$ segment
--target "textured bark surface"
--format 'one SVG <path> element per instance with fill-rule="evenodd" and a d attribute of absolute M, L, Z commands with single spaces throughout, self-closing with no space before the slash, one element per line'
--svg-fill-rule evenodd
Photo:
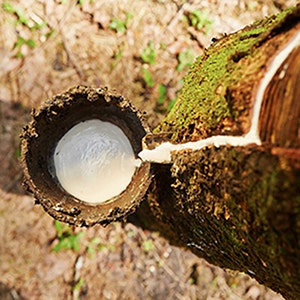
<path fill-rule="evenodd" d="M 175 244 L 189 248 L 196 254 L 219 266 L 242 271 L 281 294 L 288 299 L 300 299 L 300 184 L 299 113 L 299 45 L 278 70 L 265 91 L 259 121 L 259 133 L 262 143 L 240 147 L 224 146 L 217 148 L 213 145 L 197 151 L 186 150 L 173 153 L 172 164 L 166 165 L 154 165 L 155 176 L 145 202 L 138 213 L 148 227 L 154 227 Z M 160 132 L 169 133 L 174 142 L 179 143 L 198 140 L 219 134 L 226 135 L 244 135 L 251 127 L 251 118 L 259 84 L 267 71 L 268 67 L 282 49 L 299 31 L 300 5 L 295 8 L 290 9 L 281 14 L 256 23 L 235 34 L 227 36 L 216 42 L 196 61 L 185 79 L 185 84 L 177 103 L 171 112 L 157 129 L 152 141 L 147 136 L 147 143 L 152 144 L 159 137 Z M 153 215 L 157 221 L 153 223 Z"/>
<path fill-rule="evenodd" d="M 261 135 L 263 140 L 269 143 L 276 144 L 277 146 L 289 148 L 293 147 L 299 149 L 300 145 L 299 133 L 300 103 L 299 99 L 300 91 L 300 86 L 299 82 L 300 74 L 300 47 L 299 47 L 293 51 L 284 64 L 276 73 L 274 78 L 268 87 L 266 93 L 265 98 L 268 98 L 268 101 L 264 101 L 264 104 L 262 108 L 260 120 L 260 126 L 262 130 Z M 288 69 L 284 69 L 286 65 L 290 65 Z"/>

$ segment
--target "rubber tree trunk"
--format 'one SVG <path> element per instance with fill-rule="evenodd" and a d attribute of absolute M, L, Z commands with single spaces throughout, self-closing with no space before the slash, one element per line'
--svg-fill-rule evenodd
<path fill-rule="evenodd" d="M 157 230 L 174 244 L 188 248 L 211 263 L 222 267 L 243 271 L 289 299 L 300 299 L 300 4 L 279 14 L 253 24 L 238 32 L 216 40 L 194 64 L 186 77 L 180 96 L 172 110 L 154 133 L 150 133 L 141 120 L 140 114 L 122 97 L 101 88 L 76 87 L 47 101 L 44 106 L 32 113 L 32 121 L 24 128 L 22 136 L 22 163 L 24 168 L 25 186 L 50 215 L 59 220 L 80 226 L 91 226 L 97 223 L 105 225 L 135 211 L 150 184 L 145 200 L 136 214 L 145 227 Z M 103 203 L 91 203 L 79 200 L 70 191 L 66 192 L 57 176 L 57 166 L 54 158 L 61 155 L 56 146 L 73 127 L 92 118 L 111 123 L 121 128 L 131 144 L 135 159 L 142 158 L 126 190 Z M 111 149 L 106 149 L 106 141 L 92 135 L 91 146 L 96 141 L 106 151 L 89 151 L 96 160 L 95 166 L 102 160 L 102 153 L 111 154 Z M 86 158 L 85 150 L 82 157 Z"/>
<path fill-rule="evenodd" d="M 189 150 L 191 144 L 181 151 L 173 151 L 170 164 L 164 165 L 158 164 L 153 166 L 155 176 L 146 200 L 138 212 L 140 218 L 146 226 L 158 230 L 175 244 L 189 248 L 197 255 L 216 265 L 245 272 L 263 284 L 282 294 L 287 299 L 300 299 L 300 113 L 300 5 L 280 14 L 255 23 L 236 33 L 226 36 L 214 42 L 194 64 L 186 77 L 183 89 L 175 106 L 153 135 L 146 139 L 149 149 L 153 149 L 160 137 L 170 136 L 173 143 L 180 144 L 192 141 L 207 140 L 206 146 L 199 149 Z M 207 139 L 216 136 L 227 136 L 229 140 L 219 144 L 217 139 Z M 236 142 L 233 137 L 249 138 L 248 143 Z"/>

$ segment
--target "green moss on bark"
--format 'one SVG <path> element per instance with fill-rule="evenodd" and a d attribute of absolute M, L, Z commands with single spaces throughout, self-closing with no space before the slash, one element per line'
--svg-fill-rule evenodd
<path fill-rule="evenodd" d="M 254 95 L 253 94 L 257 87 L 259 80 L 263 75 L 263 70 L 272 55 L 269 50 L 260 49 L 266 44 L 269 49 L 270 45 L 264 42 L 280 31 L 285 32 L 300 16 L 300 5 L 295 8 L 291 8 L 277 15 L 255 23 L 239 32 L 225 36 L 213 44 L 197 59 L 184 79 L 184 84 L 177 101 L 170 113 L 156 130 L 156 132 L 167 131 L 173 132 L 172 140 L 177 142 L 196 139 L 200 136 L 204 138 L 210 135 L 219 134 L 232 134 L 232 129 L 236 135 L 243 134 L 249 127 L 249 119 Z M 241 89 L 239 85 L 243 85 L 242 97 L 236 95 L 235 90 Z M 274 49 L 278 48 L 280 44 L 275 44 Z M 228 124 L 230 124 L 231 129 L 228 133 Z"/>

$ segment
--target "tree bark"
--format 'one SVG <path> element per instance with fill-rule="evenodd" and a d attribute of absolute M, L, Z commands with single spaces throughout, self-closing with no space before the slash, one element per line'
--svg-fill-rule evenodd
<path fill-rule="evenodd" d="M 246 136 L 253 127 L 256 102 L 261 98 L 257 121 L 257 134 L 260 141 L 242 145 L 219 145 L 212 143 L 198 150 L 186 149 L 172 152 L 171 164 L 153 164 L 155 175 L 146 199 L 137 214 L 146 227 L 158 230 L 174 244 L 189 248 L 197 255 L 216 265 L 245 272 L 263 284 L 282 294 L 287 299 L 300 299 L 300 114 L 300 5 L 280 14 L 255 23 L 236 33 L 226 36 L 215 42 L 194 64 L 185 79 L 185 83 L 178 100 L 171 112 L 155 131 L 155 135 L 145 138 L 150 150 L 160 137 L 170 136 L 173 143 L 178 144 L 201 140 L 219 135 L 224 136 Z M 293 44 L 283 60 L 282 55 Z"/>

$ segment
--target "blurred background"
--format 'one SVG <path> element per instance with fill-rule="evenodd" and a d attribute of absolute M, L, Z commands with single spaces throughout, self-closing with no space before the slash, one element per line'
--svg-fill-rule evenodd
<path fill-rule="evenodd" d="M 196 57 L 202 54 L 212 41 L 265 17 L 296 4 L 296 0 L 259 1 L 245 0 L 178 1 L 174 0 L 37 0 L 26 0 L 6 1 L 0 0 L 0 189 L 0 299 L 199 299 L 282 299 L 282 297 L 260 285 L 245 274 L 212 266 L 185 250 L 173 247 L 155 232 L 144 231 L 129 223 L 116 223 L 106 227 L 96 226 L 92 228 L 73 228 L 55 221 L 38 206 L 34 206 L 34 199 L 21 188 L 22 172 L 19 165 L 20 151 L 19 135 L 23 127 L 30 119 L 30 111 L 47 99 L 75 85 L 106 86 L 117 91 L 132 102 L 134 106 L 143 111 L 151 128 L 155 127 L 171 109 L 183 84 L 183 78 Z"/>

